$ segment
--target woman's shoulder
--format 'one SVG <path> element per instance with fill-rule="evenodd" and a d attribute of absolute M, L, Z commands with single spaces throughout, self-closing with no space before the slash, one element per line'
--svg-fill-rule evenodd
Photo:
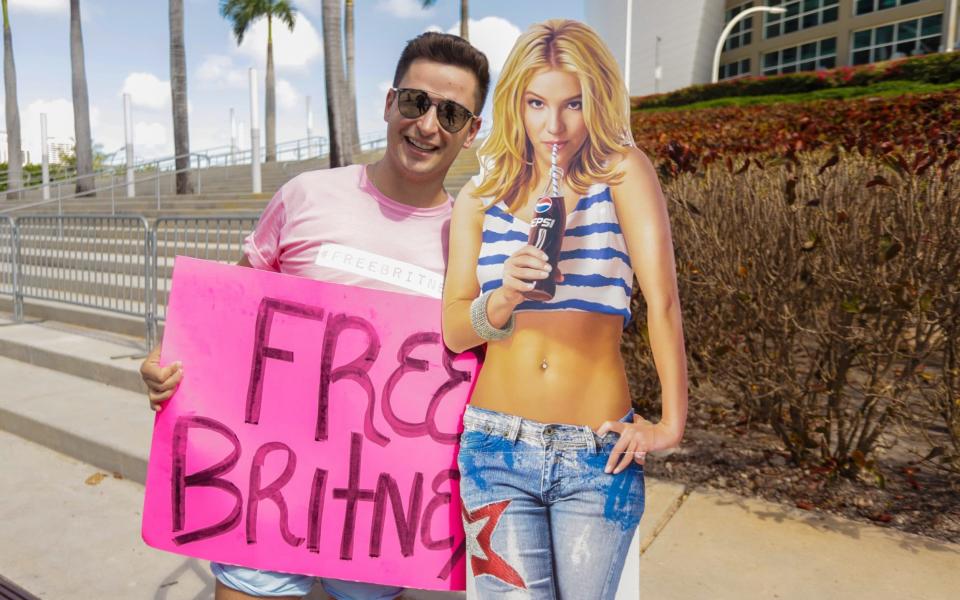
<path fill-rule="evenodd" d="M 653 168 L 652 162 L 646 154 L 639 148 L 635 146 L 626 146 L 622 152 L 618 152 L 612 155 L 607 159 L 614 175 L 634 175 L 638 172 L 652 172 Z"/>
<path fill-rule="evenodd" d="M 466 216 L 472 216 L 472 220 L 477 220 L 482 221 L 484 214 L 484 210 L 487 206 L 486 201 L 487 199 L 477 196 L 476 192 L 477 186 L 474 182 L 469 180 L 461 189 L 457 195 L 454 202 L 454 213 Z"/>

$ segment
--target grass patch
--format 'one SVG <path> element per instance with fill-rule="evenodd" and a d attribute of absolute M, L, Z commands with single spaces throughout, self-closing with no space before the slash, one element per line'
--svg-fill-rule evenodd
<path fill-rule="evenodd" d="M 822 100 L 848 99 L 863 97 L 888 97 L 906 94 L 922 94 L 939 92 L 949 90 L 960 89 L 960 80 L 944 84 L 935 84 L 913 81 L 887 81 L 865 86 L 834 88 L 794 94 L 780 94 L 760 96 L 746 96 L 719 98 L 680 106 L 639 109 L 633 111 L 646 113 L 693 110 L 735 106 L 740 107 L 760 105 L 792 103 L 803 103 Z"/>

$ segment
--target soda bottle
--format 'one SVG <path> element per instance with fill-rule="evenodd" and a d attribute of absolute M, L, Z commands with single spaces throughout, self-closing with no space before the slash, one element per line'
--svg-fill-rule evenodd
<path fill-rule="evenodd" d="M 556 290 L 556 282 L 560 272 L 558 267 L 559 259 L 565 228 L 566 210 L 563 196 L 559 192 L 559 177 L 562 170 L 556 165 L 558 148 L 555 144 L 552 149 L 551 182 L 549 191 L 536 202 L 528 238 L 528 243 L 547 254 L 549 263 L 552 267 L 549 277 L 535 281 L 534 289 L 524 293 L 524 297 L 537 301 L 547 301 L 554 297 Z"/>

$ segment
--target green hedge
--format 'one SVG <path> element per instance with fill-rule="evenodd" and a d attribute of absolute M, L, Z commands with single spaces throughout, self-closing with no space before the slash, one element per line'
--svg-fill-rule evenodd
<path fill-rule="evenodd" d="M 941 84 L 960 80 L 960 51 L 890 61 L 857 67 L 842 67 L 827 71 L 807 72 L 773 76 L 751 76 L 713 84 L 695 85 L 667 93 L 640 97 L 633 100 L 633 109 L 643 109 L 679 106 L 721 98 L 803 93 L 826 89 L 872 85 L 879 82 L 899 80 Z"/>

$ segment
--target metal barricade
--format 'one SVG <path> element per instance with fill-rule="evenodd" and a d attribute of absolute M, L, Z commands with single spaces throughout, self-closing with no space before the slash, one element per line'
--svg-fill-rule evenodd
<path fill-rule="evenodd" d="M 148 340 L 153 343 L 160 323 L 166 319 L 166 311 L 175 256 L 185 256 L 234 264 L 241 258 L 243 241 L 256 225 L 259 214 L 246 214 L 233 216 L 203 217 L 166 217 L 157 219 L 153 231 L 153 251 L 152 262 L 154 266 L 152 292 L 155 304 L 152 311 L 154 323 Z"/>
<path fill-rule="evenodd" d="M 150 339 L 152 299 L 151 293 L 150 232 L 147 221 L 142 216 L 115 216 L 81 215 L 77 216 L 26 216 L 15 219 L 15 241 L 18 251 L 15 256 L 17 278 L 16 285 L 21 297 L 71 304 L 144 318 L 147 338 Z"/>
<path fill-rule="evenodd" d="M 18 283 L 17 234 L 14 220 L 10 217 L 0 216 L 0 296 L 9 296 L 12 304 L 14 319 L 18 321 L 22 319 L 22 298 L 19 293 Z"/>

